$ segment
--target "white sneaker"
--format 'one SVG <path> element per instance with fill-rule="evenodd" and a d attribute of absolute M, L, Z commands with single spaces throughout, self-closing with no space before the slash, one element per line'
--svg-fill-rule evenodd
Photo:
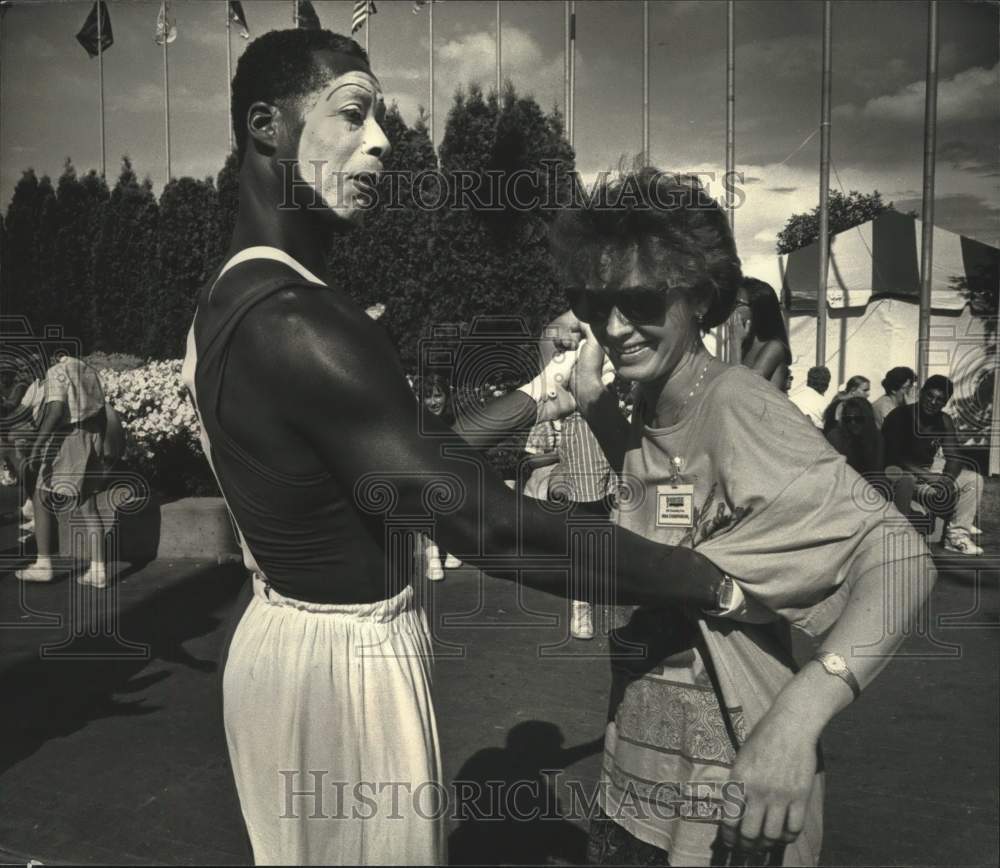
<path fill-rule="evenodd" d="M 15 572 L 15 576 L 19 581 L 34 582 L 52 582 L 55 577 L 55 572 L 52 566 L 51 562 L 43 563 L 36 561 L 28 566 Z"/>
<path fill-rule="evenodd" d="M 85 573 L 77 577 L 76 582 L 81 585 L 90 586 L 99 589 L 103 589 L 107 587 L 107 575 L 105 566 L 103 564 L 99 567 L 95 568 L 93 562 Z"/>
<path fill-rule="evenodd" d="M 985 551 L 973 541 L 970 536 L 963 534 L 947 534 L 943 542 L 943 548 L 948 551 L 964 555 L 975 556 L 982 555 Z"/>
<path fill-rule="evenodd" d="M 429 542 L 424 549 L 426 568 L 426 576 L 429 581 L 442 581 L 445 577 L 444 571 L 442 567 L 439 549 L 435 543 Z"/>
<path fill-rule="evenodd" d="M 444 567 L 447 569 L 459 569 L 462 565 L 462 561 L 456 557 L 448 553 L 445 560 Z"/>
<path fill-rule="evenodd" d="M 978 536 L 982 535 L 983 531 L 979 528 L 972 524 L 969 528 L 970 535 L 974 536 Z"/>
<path fill-rule="evenodd" d="M 594 634 L 592 608 L 589 603 L 574 600 L 571 604 L 572 608 L 570 631 L 573 638 L 584 640 L 589 640 L 593 638 Z"/>
<path fill-rule="evenodd" d="M 26 521 L 33 521 L 34 517 L 34 509 L 32 499 L 27 499 L 21 508 L 21 513 Z"/>

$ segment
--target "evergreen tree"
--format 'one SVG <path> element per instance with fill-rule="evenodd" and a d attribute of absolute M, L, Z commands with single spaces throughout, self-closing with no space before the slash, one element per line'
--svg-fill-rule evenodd
<path fill-rule="evenodd" d="M 197 293 L 209 275 L 218 235 L 218 197 L 212 180 L 199 181 L 189 177 L 169 181 L 160 197 L 155 278 L 151 284 L 148 304 L 149 328 L 147 332 L 146 354 L 158 358 L 177 358 L 183 355 L 186 335 L 197 303 Z"/>
<path fill-rule="evenodd" d="M 97 347 L 102 350 L 135 353 L 144 353 L 146 324 L 159 314 L 149 306 L 151 275 L 155 273 L 157 247 L 158 207 L 149 178 L 139 182 L 128 157 L 124 157 L 119 177 L 103 211 L 95 256 L 95 269 L 97 290 L 93 332 Z"/>
<path fill-rule="evenodd" d="M 67 336 L 81 339 L 85 351 L 93 348 L 96 301 L 94 264 L 96 244 L 99 232 L 102 212 L 108 197 L 107 184 L 93 169 L 79 180 L 71 161 L 67 159 L 56 189 L 57 227 L 54 239 L 55 253 L 51 264 L 53 289 L 58 303 L 52 312 L 62 325 Z"/>
<path fill-rule="evenodd" d="M 55 195 L 48 177 L 38 178 L 33 169 L 28 168 L 16 185 L 6 216 L 7 252 L 3 262 L 4 315 L 20 315 L 27 318 L 32 328 L 38 332 L 44 322 L 51 320 L 45 297 L 47 279 L 42 264 L 45 231 L 53 219 Z"/>
<path fill-rule="evenodd" d="M 239 190 L 239 167 L 237 154 L 234 150 L 227 157 L 224 165 L 218 174 L 216 182 L 218 194 L 218 224 L 216 242 L 216 249 L 210 258 L 209 267 L 210 272 L 221 266 L 235 227 L 238 212 Z"/>

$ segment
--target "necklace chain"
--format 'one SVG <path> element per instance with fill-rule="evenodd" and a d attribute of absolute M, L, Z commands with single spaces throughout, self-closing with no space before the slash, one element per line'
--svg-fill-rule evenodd
<path fill-rule="evenodd" d="M 678 419 L 687 406 L 691 399 L 698 391 L 713 360 L 709 358 L 698 376 L 691 389 L 677 410 Z"/>

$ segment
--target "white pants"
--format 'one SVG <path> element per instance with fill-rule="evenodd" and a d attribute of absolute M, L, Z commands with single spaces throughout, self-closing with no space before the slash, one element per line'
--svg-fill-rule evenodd
<path fill-rule="evenodd" d="M 237 789 L 256 864 L 312 865 L 445 864 L 446 858 L 445 820 L 442 800 L 440 751 L 431 694 L 432 649 L 426 618 L 409 587 L 392 599 L 368 604 L 314 604 L 282 597 L 254 576 L 254 595 L 234 634 L 224 671 L 223 690 L 225 730 Z"/>
<path fill-rule="evenodd" d="M 956 478 L 957 499 L 954 511 L 948 524 L 948 532 L 956 532 L 968 534 L 974 525 L 983 489 L 983 477 L 978 471 L 964 466 L 959 472 Z M 943 472 L 945 460 L 939 453 L 932 462 L 931 471 L 939 473 Z"/>

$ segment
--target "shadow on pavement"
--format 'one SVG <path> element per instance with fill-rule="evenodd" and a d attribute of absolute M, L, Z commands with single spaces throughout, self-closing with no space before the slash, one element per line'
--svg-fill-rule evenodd
<path fill-rule="evenodd" d="M 569 748 L 563 748 L 564 735 L 554 723 L 533 720 L 518 724 L 508 731 L 505 746 L 481 749 L 465 762 L 452 783 L 456 809 L 461 810 L 459 827 L 449 836 L 449 862 L 454 865 L 536 865 L 550 863 L 586 864 L 586 833 L 569 821 L 559 801 L 554 785 L 555 773 L 602 749 L 603 737 Z"/>
<path fill-rule="evenodd" d="M 46 587 L 45 607 L 57 607 L 65 625 L 73 623 L 72 640 L 59 648 L 60 660 L 40 657 L 41 646 L 58 644 L 66 635 L 67 629 L 4 630 L 0 695 L 18 698 L 0 717 L 0 773 L 33 754 L 50 739 L 68 736 L 92 721 L 111 716 L 139 716 L 155 713 L 160 708 L 145 701 L 118 698 L 122 694 L 134 694 L 173 675 L 168 671 L 139 675 L 155 659 L 206 672 L 216 670 L 217 661 L 196 659 L 182 646 L 185 641 L 219 630 L 221 619 L 211 613 L 230 606 L 245 578 L 242 567 L 213 567 L 191 573 L 182 580 L 152 593 L 120 612 L 120 635 L 132 642 L 148 645 L 148 656 L 112 656 L 94 659 L 97 654 L 114 655 L 120 648 L 111 637 L 86 635 L 87 627 L 98 628 L 99 606 L 87 606 L 82 614 L 70 615 L 70 593 L 47 593 L 67 584 L 67 579 Z M 39 604 L 39 595 L 32 594 L 31 603 Z"/>

